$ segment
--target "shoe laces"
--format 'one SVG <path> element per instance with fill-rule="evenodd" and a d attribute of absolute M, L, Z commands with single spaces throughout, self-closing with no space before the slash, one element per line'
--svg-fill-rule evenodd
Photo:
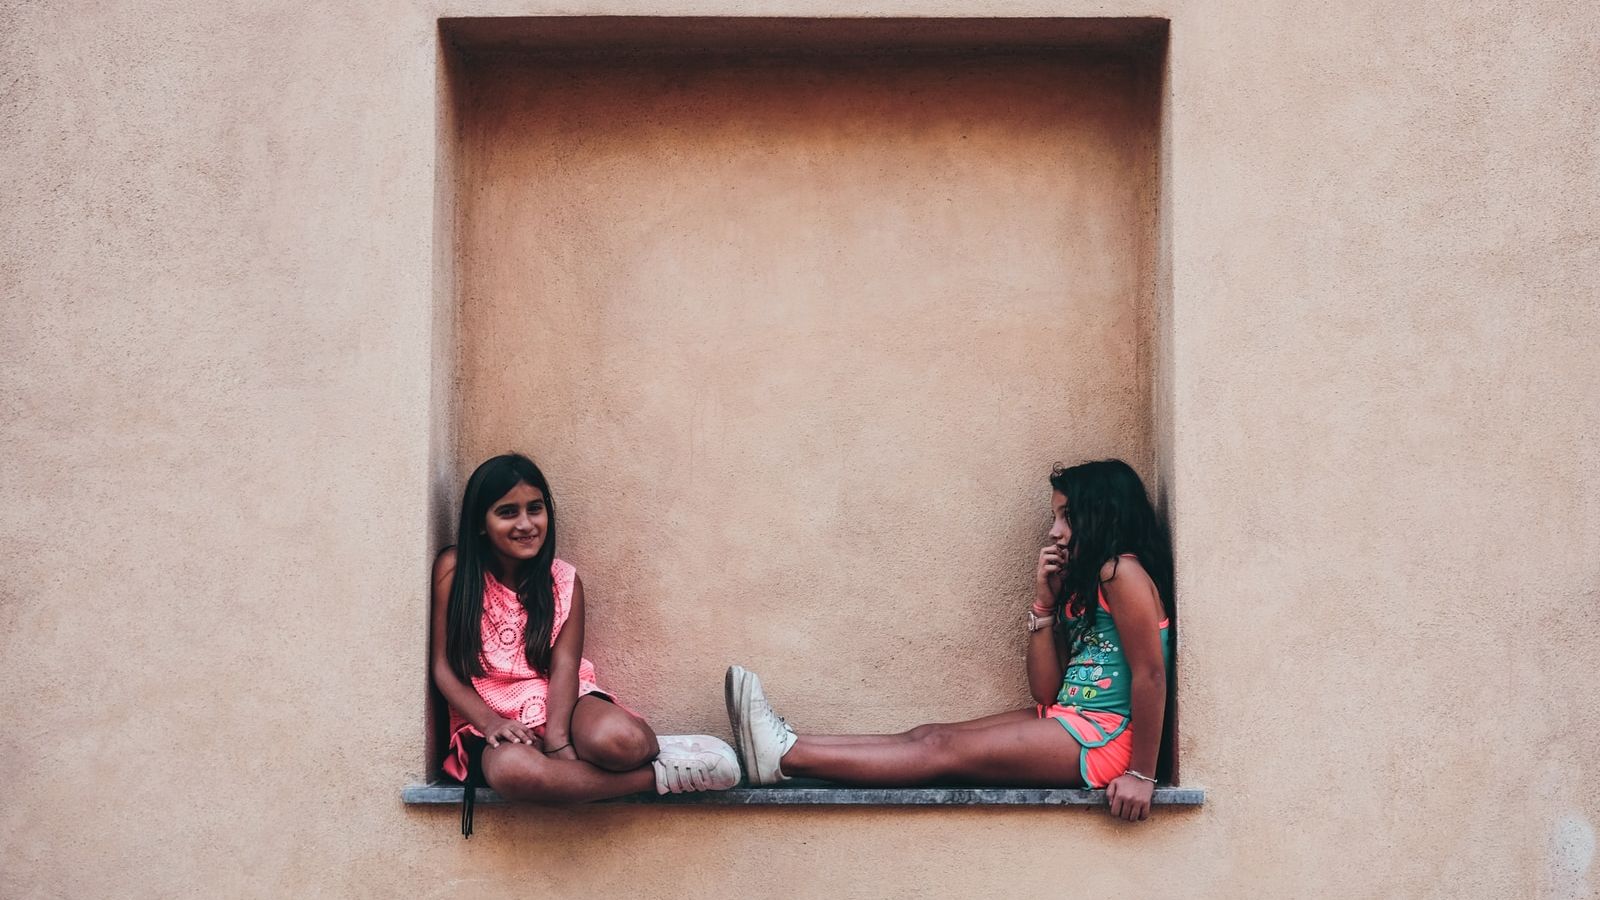
<path fill-rule="evenodd" d="M 666 782 L 670 792 L 677 793 L 705 790 L 708 785 L 710 769 L 715 765 L 697 754 L 692 756 L 675 756 L 662 762 L 667 772 Z"/>
<path fill-rule="evenodd" d="M 786 718 L 773 711 L 769 704 L 766 708 L 767 717 L 775 733 L 780 739 L 790 735 L 794 734 L 794 729 L 788 725 Z"/>

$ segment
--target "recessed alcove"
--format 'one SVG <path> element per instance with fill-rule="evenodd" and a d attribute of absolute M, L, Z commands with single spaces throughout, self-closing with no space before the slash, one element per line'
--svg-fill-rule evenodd
<path fill-rule="evenodd" d="M 721 671 L 730 661 L 758 667 L 785 715 L 816 731 L 880 730 L 986 714 L 1026 703 L 1020 636 L 1033 560 L 1046 528 L 1050 465 L 1119 455 L 1153 481 L 1159 460 L 1158 216 L 1165 19 L 741 19 L 560 17 L 442 20 L 435 472 L 436 544 L 448 542 L 461 483 L 476 461 L 511 448 L 531 453 L 553 481 L 560 555 L 578 566 L 590 598 L 587 651 L 606 683 L 661 730 L 724 733 Z M 437 775 L 440 723 L 435 715 L 427 762 Z"/>

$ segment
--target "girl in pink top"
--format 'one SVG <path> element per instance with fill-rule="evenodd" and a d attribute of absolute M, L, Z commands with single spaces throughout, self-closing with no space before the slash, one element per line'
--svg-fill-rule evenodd
<path fill-rule="evenodd" d="M 600 687 L 593 664 L 583 657 L 585 594 L 575 568 L 556 557 L 555 508 L 547 481 L 534 462 L 512 453 L 485 461 L 469 478 L 462 504 L 457 544 L 438 555 L 433 572 L 432 674 L 451 711 L 450 753 L 443 766 L 446 773 L 468 784 L 462 831 L 470 835 L 473 786 L 480 780 L 507 798 L 547 803 L 571 803 L 603 799 L 654 789 L 660 793 L 729 788 L 739 781 L 738 760 L 726 743 L 706 735 L 660 736 Z"/>

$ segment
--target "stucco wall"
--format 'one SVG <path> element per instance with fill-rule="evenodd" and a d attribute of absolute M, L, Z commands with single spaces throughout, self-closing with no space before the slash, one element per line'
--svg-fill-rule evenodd
<path fill-rule="evenodd" d="M 0 410 L 0 591 L 1 895 L 10 896 L 748 895 L 790 885 L 802 897 L 1059 892 L 1066 878 L 1121 895 L 1584 896 L 1592 894 L 1600 659 L 1592 612 L 1600 579 L 1600 364 L 1596 364 L 1600 10 L 1585 4 L 1406 7 L 1309 3 L 783 4 L 376 3 L 339 9 L 287 3 L 5 4 L 0 30 Z M 1128 828 L 1079 810 L 486 810 L 471 843 L 455 835 L 452 811 L 404 809 L 397 787 L 424 774 L 424 585 L 438 485 L 453 465 L 433 428 L 457 403 L 449 346 L 438 194 L 438 16 L 555 13 L 1170 16 L 1167 92 L 1154 338 L 1171 351 L 1153 377 L 1151 425 L 1174 521 L 1184 618 L 1184 778 L 1209 790 L 1207 807 Z M 819 713 L 827 684 L 854 687 L 883 635 L 864 629 L 831 649 L 841 666 L 783 682 Z M 682 598 L 688 550 L 634 561 L 627 597 Z M 612 489 L 566 478 L 561 499 L 606 535 Z M 654 694 L 621 659 L 614 670 L 686 727 L 713 711 L 707 700 Z M 854 689 L 836 721 L 879 725 L 900 714 Z M 727 597 L 702 623 L 737 635 L 745 597 Z M 895 594 L 872 582 L 848 598 L 875 612 Z M 829 545 L 789 523 L 803 559 Z M 686 685 L 722 663 L 682 656 Z M 984 522 L 1023 538 L 1031 523 Z M 747 552 L 741 534 L 711 546 Z"/>
<path fill-rule="evenodd" d="M 560 552 L 583 572 L 591 608 L 588 650 L 625 698 L 669 728 L 712 728 L 722 715 L 721 672 L 731 660 L 757 667 L 795 720 L 820 730 L 902 727 L 1027 705 L 1015 620 L 1026 607 L 1055 460 L 1122 456 L 1149 472 L 1147 330 L 1140 314 L 1154 277 L 1148 269 L 1159 60 L 905 54 L 814 58 L 648 57 L 473 63 L 462 90 L 460 479 L 483 457 L 522 447 L 545 466 L 558 500 Z"/>

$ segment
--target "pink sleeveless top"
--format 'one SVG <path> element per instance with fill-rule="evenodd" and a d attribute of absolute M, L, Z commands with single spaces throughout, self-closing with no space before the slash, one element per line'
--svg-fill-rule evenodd
<path fill-rule="evenodd" d="M 524 639 L 527 615 L 515 592 L 486 572 L 485 577 L 481 631 L 483 646 L 480 657 L 485 674 L 471 679 L 472 686 L 489 707 L 503 717 L 516 720 L 533 729 L 546 723 L 549 679 L 533 671 L 527 662 Z M 559 558 L 552 563 L 555 609 L 551 640 L 553 646 L 570 613 L 576 569 Z M 443 764 L 444 773 L 464 782 L 467 775 L 467 758 L 463 735 L 483 735 L 451 707 L 450 752 Z M 588 659 L 579 659 L 578 694 L 606 693 L 597 686 L 595 669 Z"/>

